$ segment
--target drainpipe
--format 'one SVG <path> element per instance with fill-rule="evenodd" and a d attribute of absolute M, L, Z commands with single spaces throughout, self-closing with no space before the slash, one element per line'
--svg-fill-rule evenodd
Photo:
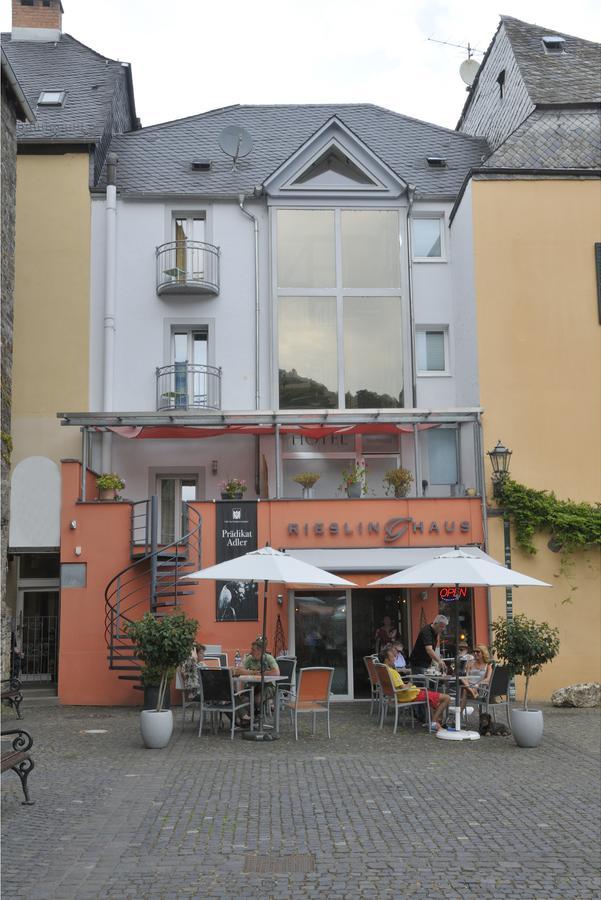
<path fill-rule="evenodd" d="M 244 207 L 245 199 L 245 194 L 239 193 L 239 207 L 242 213 L 253 223 L 254 235 L 254 273 L 255 277 L 254 284 L 255 314 L 255 410 L 261 409 L 260 400 L 260 321 L 259 266 L 259 227 L 258 218 Z M 260 493 L 260 439 L 258 434 L 255 439 L 255 490 L 258 496 Z"/>
<path fill-rule="evenodd" d="M 114 376 L 116 289 L 117 217 L 116 188 L 116 171 L 118 158 L 116 154 L 110 152 L 107 157 L 107 179 L 105 217 L 105 236 L 106 240 L 105 261 L 104 333 L 103 380 L 103 411 L 110 412 L 114 407 Z M 104 431 L 102 443 L 102 471 L 107 472 L 111 471 L 111 434 Z"/>
<path fill-rule="evenodd" d="M 407 250 L 408 272 L 408 297 L 410 328 L 410 346 L 412 387 L 412 407 L 417 408 L 416 358 L 415 343 L 415 323 L 413 289 L 412 245 L 411 215 L 415 197 L 416 187 L 408 184 L 407 191 L 408 196 L 407 225 Z"/>

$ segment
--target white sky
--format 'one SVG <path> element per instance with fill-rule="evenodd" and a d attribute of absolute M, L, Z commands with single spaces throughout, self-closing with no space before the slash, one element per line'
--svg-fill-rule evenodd
<path fill-rule="evenodd" d="M 500 13 L 592 40 L 601 41 L 601 14 L 598 0 L 502 0 L 501 8 L 487 0 L 64 0 L 63 30 L 105 55 L 132 62 L 137 109 L 144 126 L 235 103 L 371 102 L 409 115 L 454 128 L 466 95 L 457 71 L 466 51 L 429 42 L 429 37 L 486 49 L 497 27 Z M 6 2 L 0 14 L 1 30 L 10 30 L 10 13 Z"/>

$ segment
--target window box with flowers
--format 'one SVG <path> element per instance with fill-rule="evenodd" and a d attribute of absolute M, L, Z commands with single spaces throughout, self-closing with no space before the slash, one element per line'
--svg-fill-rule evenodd
<path fill-rule="evenodd" d="M 218 484 L 221 490 L 221 499 L 226 500 L 241 500 L 247 489 L 247 485 L 245 480 L 234 477 L 229 477 Z"/>

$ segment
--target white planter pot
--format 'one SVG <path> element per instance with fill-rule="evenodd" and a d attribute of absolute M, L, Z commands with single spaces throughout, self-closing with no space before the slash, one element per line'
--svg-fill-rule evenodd
<path fill-rule="evenodd" d="M 512 709 L 510 715 L 513 736 L 518 746 L 527 748 L 536 747 L 541 743 L 543 735 L 543 714 L 541 710 L 534 710 Z"/>
<path fill-rule="evenodd" d="M 143 710 L 141 713 L 140 725 L 142 738 L 146 747 L 150 749 L 160 749 L 166 747 L 170 740 L 173 730 L 173 715 L 171 710 L 163 710 L 159 712 L 155 710 Z"/>

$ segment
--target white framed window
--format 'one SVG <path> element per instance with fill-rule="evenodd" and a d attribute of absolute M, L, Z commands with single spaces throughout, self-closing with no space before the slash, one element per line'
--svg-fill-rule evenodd
<path fill-rule="evenodd" d="M 444 215 L 423 215 L 415 214 L 412 219 L 412 257 L 415 262 L 446 262 L 447 258 L 445 236 Z"/>
<path fill-rule="evenodd" d="M 416 353 L 416 371 L 419 376 L 450 376 L 449 351 L 449 341 L 448 328 L 444 326 L 423 326 L 417 325 L 415 339 Z"/>
<path fill-rule="evenodd" d="M 47 90 L 40 93 L 37 103 L 38 106 L 62 106 L 67 92 L 58 90 Z"/>
<path fill-rule="evenodd" d="M 433 485 L 452 485 L 457 483 L 458 479 L 459 464 L 458 460 L 457 429 L 441 427 L 432 429 L 426 432 L 426 439 L 429 483 Z"/>

